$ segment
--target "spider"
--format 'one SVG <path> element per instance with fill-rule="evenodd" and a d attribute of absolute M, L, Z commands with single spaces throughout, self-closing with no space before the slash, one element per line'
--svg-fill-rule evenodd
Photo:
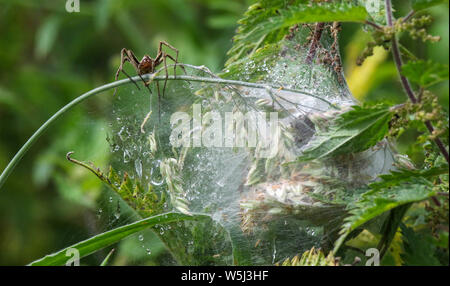
<path fill-rule="evenodd" d="M 148 87 L 151 81 L 147 82 L 143 79 L 142 75 L 149 73 L 154 73 L 157 67 L 162 63 L 164 63 L 166 78 L 164 82 L 163 93 L 164 97 L 167 82 L 168 74 L 166 58 L 170 58 L 171 60 L 175 62 L 174 69 L 174 75 L 176 75 L 176 69 L 178 61 L 178 55 L 179 51 L 168 43 L 164 41 L 160 41 L 159 44 L 158 52 L 155 58 L 153 59 L 148 55 L 144 55 L 141 61 L 139 61 L 131 50 L 124 48 L 121 51 L 121 63 L 117 71 L 115 77 L 116 81 L 121 71 L 135 84 L 138 89 L 140 89 L 136 82 L 123 70 L 123 66 L 126 61 L 130 62 L 133 66 L 146 87 L 151 94 L 151 89 Z M 175 58 L 161 50 L 164 45 L 174 51 L 176 54 Z M 158 92 L 158 99 L 159 111 L 160 109 L 160 100 L 161 98 L 159 86 L 159 82 L 156 80 L 156 84 Z M 114 96 L 117 91 L 117 86 L 114 92 Z"/>

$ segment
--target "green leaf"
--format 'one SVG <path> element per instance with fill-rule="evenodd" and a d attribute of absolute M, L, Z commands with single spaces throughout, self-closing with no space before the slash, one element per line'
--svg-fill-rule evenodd
<path fill-rule="evenodd" d="M 158 214 L 163 213 L 164 204 L 166 201 L 164 194 L 157 194 L 149 183 L 148 188 L 144 188 L 139 181 L 131 179 L 125 171 L 122 180 L 115 170 L 111 166 L 107 175 L 106 175 L 98 168 L 91 163 L 87 163 L 71 158 L 73 152 L 69 152 L 66 157 L 71 162 L 81 166 L 87 169 L 97 176 L 102 181 L 108 185 L 112 189 L 134 210 L 143 218 Z"/>
<path fill-rule="evenodd" d="M 73 248 L 79 251 L 80 258 L 84 257 L 104 248 L 118 242 L 123 239 L 144 229 L 155 226 L 157 224 L 164 224 L 187 220 L 197 220 L 207 218 L 208 216 L 199 214 L 191 216 L 179 213 L 170 212 L 168 213 L 162 214 L 144 219 L 138 221 L 103 233 L 92 237 L 84 241 L 75 244 L 50 255 L 44 257 L 29 264 L 31 266 L 59 266 L 64 265 L 68 259 L 66 255 L 66 251 Z"/>
<path fill-rule="evenodd" d="M 238 266 L 247 266 L 252 265 L 251 254 L 250 250 L 251 246 L 248 239 L 237 225 L 229 226 L 227 230 L 229 235 L 232 246 L 233 260 L 233 265 Z"/>
<path fill-rule="evenodd" d="M 437 176 L 444 174 L 447 174 L 449 171 L 448 165 L 444 167 L 436 167 L 426 170 L 415 170 L 403 169 L 395 171 L 391 171 L 390 174 L 382 175 L 378 176 L 382 181 L 375 182 L 369 185 L 370 188 L 375 189 L 387 188 L 392 186 L 397 185 L 409 179 L 416 178 L 429 178 Z"/>
<path fill-rule="evenodd" d="M 380 250 L 380 258 L 382 258 L 389 248 L 397 232 L 397 230 L 402 221 L 402 220 L 409 208 L 410 208 L 411 204 L 405 204 L 390 211 L 389 215 L 382 225 L 381 232 L 382 236 L 378 244 L 377 249 Z"/>
<path fill-rule="evenodd" d="M 305 23 L 330 22 L 336 21 L 343 22 L 364 22 L 368 15 L 364 7 L 341 3 L 328 3 L 324 4 L 318 4 L 293 6 L 281 11 L 279 16 L 272 17 L 263 23 L 262 23 L 256 27 L 257 28 L 244 36 L 250 41 L 258 39 L 263 35 L 273 31 L 292 26 L 296 24 Z"/>
<path fill-rule="evenodd" d="M 240 24 L 237 35 L 233 38 L 234 42 L 233 46 L 228 53 L 230 57 L 226 64 L 227 67 L 236 61 L 252 54 L 260 47 L 279 42 L 288 32 L 288 28 L 296 24 L 306 23 L 327 22 L 339 21 L 340 22 L 364 22 L 368 15 L 364 7 L 360 5 L 355 5 L 347 1 L 339 3 L 305 3 L 305 1 L 293 1 L 288 4 L 284 1 L 278 0 L 271 1 L 261 0 L 251 5 L 245 14 L 245 17 L 238 22 Z"/>
<path fill-rule="evenodd" d="M 304 150 L 303 155 L 298 158 L 299 161 L 306 161 L 344 154 L 361 152 L 373 146 L 385 137 L 388 132 L 388 124 L 392 115 L 389 107 L 383 106 L 364 107 L 354 106 L 352 110 L 343 113 L 338 116 L 328 130 L 324 131 L 319 130 L 315 138 L 310 142 L 308 147 Z"/>
<path fill-rule="evenodd" d="M 429 8 L 433 6 L 439 5 L 442 4 L 448 4 L 448 0 L 413 0 L 412 6 L 415 11 L 417 11 Z"/>
<path fill-rule="evenodd" d="M 436 195 L 436 193 L 433 189 L 433 184 L 422 178 L 411 178 L 393 187 L 371 190 L 363 194 L 359 201 L 354 202 L 349 209 L 350 216 L 346 218 L 342 229 L 340 233 L 341 235 L 335 244 L 334 253 L 336 253 L 348 235 L 354 230 L 369 221 L 379 216 L 388 211 L 404 205 L 422 201 Z"/>
<path fill-rule="evenodd" d="M 417 61 L 411 61 L 405 64 L 402 68 L 402 74 L 408 78 L 411 81 L 423 87 L 427 87 L 449 79 L 449 67 L 448 65 L 432 62 L 431 60 L 427 61 L 419 60 Z"/>
<path fill-rule="evenodd" d="M 401 224 L 402 235 L 403 237 L 404 252 L 401 256 L 404 262 L 404 265 L 411 266 L 439 266 L 440 264 L 438 259 L 434 256 L 436 247 L 432 242 L 432 237 L 428 235 L 424 235 L 417 233 L 411 228 L 407 227 L 403 224 Z"/>

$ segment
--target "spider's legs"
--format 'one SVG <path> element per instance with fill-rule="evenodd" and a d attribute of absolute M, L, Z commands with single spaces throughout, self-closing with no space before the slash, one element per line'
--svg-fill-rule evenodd
<path fill-rule="evenodd" d="M 135 56 L 131 50 L 127 50 L 127 55 L 130 60 L 131 58 L 131 61 L 130 61 L 134 67 L 138 74 L 138 75 L 148 90 L 150 94 L 152 94 L 151 90 L 146 82 L 142 76 L 140 72 L 139 65 L 140 62 L 139 61 Z M 131 79 L 130 76 L 129 78 Z M 138 88 L 139 90 L 139 87 Z"/>
<path fill-rule="evenodd" d="M 165 92 L 166 86 L 169 74 L 168 76 L 167 63 L 166 59 L 169 55 L 165 53 L 163 53 L 162 57 L 163 59 L 165 74 L 166 77 L 165 77 L 163 89 L 163 98 L 165 94 Z"/>
<path fill-rule="evenodd" d="M 143 81 L 144 85 L 148 90 L 151 96 L 152 94 L 152 92 L 150 88 L 149 87 L 149 86 L 151 82 L 152 81 L 145 81 L 140 74 L 138 74 L 142 81 Z"/>
<path fill-rule="evenodd" d="M 166 71 L 166 78 L 164 84 L 163 93 L 163 97 L 164 95 L 167 82 L 168 75 L 167 66 L 167 57 L 171 59 L 174 63 L 174 77 L 176 77 L 176 70 L 178 63 L 178 57 L 179 53 L 178 49 L 177 49 L 168 43 L 164 41 L 160 41 L 159 46 L 158 53 L 158 57 L 157 55 L 156 60 L 159 64 L 161 61 L 161 59 L 164 63 L 164 67 Z M 175 58 L 169 54 L 165 52 L 161 51 L 163 46 L 165 46 L 175 52 Z M 180 66 L 184 73 L 184 74 L 188 74 L 187 73 L 185 69 L 184 66 Z"/>
<path fill-rule="evenodd" d="M 123 70 L 123 66 L 126 61 L 130 62 L 135 68 L 137 70 L 138 70 L 137 65 L 138 67 L 138 63 L 137 60 L 134 55 L 131 51 L 124 48 L 121 51 L 121 63 L 117 71 L 115 77 L 116 82 L 120 73 L 120 72 L 124 73 L 136 86 L 139 90 L 140 89 L 136 82 Z M 115 97 L 115 95 L 117 91 L 117 87 L 116 87 L 113 94 Z"/>
<path fill-rule="evenodd" d="M 167 68 L 166 57 L 171 59 L 171 60 L 175 62 L 175 67 L 174 65 L 175 69 L 177 65 L 177 60 L 175 59 L 170 55 L 164 52 L 162 56 L 166 72 L 166 79 L 164 85 L 163 96 L 164 94 L 164 92 L 167 81 L 168 74 L 167 73 Z M 186 76 L 187 74 L 186 70 L 184 66 L 180 65 L 180 67 L 183 71 Z M 175 73 L 174 76 L 176 77 Z"/>
<path fill-rule="evenodd" d="M 158 120 L 160 123 L 161 111 L 161 97 L 160 92 L 159 83 L 160 82 L 156 81 L 156 86 L 158 93 Z"/>
<path fill-rule="evenodd" d="M 166 46 L 175 52 L 176 56 L 175 55 L 175 59 L 172 57 L 168 55 L 167 56 L 172 59 L 175 63 L 174 68 L 174 75 L 176 78 L 176 69 L 178 61 L 178 56 L 179 52 L 176 48 L 172 46 L 168 43 L 164 41 L 160 41 L 159 45 L 158 54 L 162 53 L 162 46 L 164 45 Z"/>

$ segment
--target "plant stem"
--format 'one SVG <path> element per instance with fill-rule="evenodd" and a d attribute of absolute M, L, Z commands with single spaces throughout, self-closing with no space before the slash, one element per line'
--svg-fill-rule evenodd
<path fill-rule="evenodd" d="M 5 168 L 0 176 L 0 190 L 15 167 L 33 144 L 48 128 L 50 125 L 72 108 L 81 102 L 97 94 L 131 82 L 131 79 L 138 83 L 141 79 L 138 75 L 130 79 L 129 78 L 117 81 L 98 87 L 87 92 L 76 98 L 59 110 L 43 124 L 40 127 L 27 141 L 15 155 Z M 280 86 L 271 86 L 266 84 L 262 84 L 231 80 L 214 77 L 202 77 L 183 75 L 172 76 L 172 75 L 167 77 L 167 80 L 176 80 L 213 83 L 237 86 L 242 86 L 260 89 L 265 89 L 269 86 L 275 90 L 279 90 L 302 94 L 316 98 L 328 104 L 332 107 L 336 108 L 332 103 L 320 97 L 304 91 L 287 88 Z M 166 80 L 166 76 L 156 76 L 159 72 L 152 74 L 141 75 L 145 80 L 158 81 L 162 81 Z M 197 67 L 197 69 L 203 69 L 203 67 Z"/>
<path fill-rule="evenodd" d="M 402 21 L 403 23 L 408 21 L 412 16 L 414 16 L 416 11 L 412 10 L 407 14 L 408 15 L 404 17 Z"/>
<path fill-rule="evenodd" d="M 394 60 L 402 85 L 405 90 L 407 95 L 412 103 L 418 103 L 418 101 L 414 94 L 410 83 L 406 77 L 401 74 L 402 66 L 402 62 L 397 40 L 396 36 L 394 31 L 391 41 L 392 45 L 392 51 Z M 389 27 L 393 27 L 393 20 L 392 7 L 391 0 L 385 0 L 386 6 L 386 15 L 387 23 Z M 442 141 L 437 137 L 433 139 L 442 154 L 449 164 L 449 155 L 447 150 Z M 434 128 L 430 121 L 425 121 L 425 124 L 430 134 L 433 134 Z"/>
<path fill-rule="evenodd" d="M 377 24 L 373 22 L 366 20 L 365 23 L 366 24 L 371 26 L 378 30 L 382 30 L 383 28 Z"/>

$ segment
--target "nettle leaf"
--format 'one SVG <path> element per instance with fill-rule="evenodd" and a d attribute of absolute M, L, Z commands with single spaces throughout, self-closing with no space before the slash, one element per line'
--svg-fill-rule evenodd
<path fill-rule="evenodd" d="M 405 64 L 402 68 L 402 74 L 408 78 L 411 81 L 423 87 L 427 87 L 449 79 L 449 67 L 448 65 L 432 62 L 431 60 L 427 61 L 419 60 L 417 61 L 411 61 Z"/>
<path fill-rule="evenodd" d="M 237 35 L 233 38 L 234 44 L 228 53 L 230 57 L 226 64 L 226 66 L 255 52 L 258 47 L 278 42 L 286 35 L 288 28 L 296 24 L 339 21 L 340 22 L 364 22 L 368 16 L 368 14 L 364 6 L 352 4 L 353 1 L 345 1 L 325 3 L 308 3 L 304 1 L 294 1 L 288 5 L 285 1 L 272 1 L 262 0 L 249 7 L 248 11 L 245 13 L 245 17 L 238 22 L 240 24 Z"/>
<path fill-rule="evenodd" d="M 406 227 L 403 223 L 400 226 L 402 232 L 403 240 L 404 252 L 401 256 L 403 261 L 404 261 L 404 265 L 411 266 L 437 266 L 441 265 L 438 259 L 434 256 L 436 247 L 432 241 L 434 239 L 429 235 L 425 235 L 415 232 L 412 228 Z"/>
<path fill-rule="evenodd" d="M 343 113 L 338 116 L 328 130 L 324 131 L 319 130 L 315 138 L 308 144 L 307 148 L 303 151 L 303 155 L 298 158 L 299 161 L 308 161 L 316 159 L 320 159 L 347 153 L 355 153 L 363 151 L 373 146 L 385 137 L 389 129 L 388 124 L 391 119 L 392 114 L 388 106 L 383 106 L 363 107 L 357 106 L 353 106 L 351 110 Z"/>
<path fill-rule="evenodd" d="M 380 257 L 383 257 L 388 250 L 394 238 L 397 233 L 398 228 L 402 221 L 406 213 L 411 206 L 411 202 L 410 204 L 405 204 L 399 207 L 395 208 L 391 210 L 388 216 L 385 220 L 380 231 L 382 236 L 378 244 L 377 249 L 380 250 Z"/>
<path fill-rule="evenodd" d="M 251 41 L 256 40 L 263 35 L 273 31 L 292 26 L 296 24 L 303 23 L 330 22 L 336 21 L 343 22 L 364 22 L 368 15 L 364 7 L 341 3 L 326 3 L 320 4 L 291 6 L 284 10 L 281 10 L 279 15 L 272 17 L 263 23 L 259 24 L 253 31 L 241 36 L 245 36 L 247 41 Z"/>
<path fill-rule="evenodd" d="M 278 33 L 267 33 L 264 35 L 256 42 L 247 41 L 245 37 L 248 34 L 258 26 L 277 14 L 277 10 L 285 8 L 285 2 L 280 0 L 276 1 L 269 1 L 261 0 L 250 6 L 243 16 L 245 17 L 238 21 L 239 26 L 236 34 L 233 39 L 234 44 L 227 54 L 228 54 L 229 58 L 225 65 L 227 67 L 233 63 L 255 52 L 257 48 L 265 45 L 278 42 L 283 38 L 285 33 L 281 31 Z M 299 5 L 299 1 L 294 1 L 293 5 Z"/>
<path fill-rule="evenodd" d="M 412 6 L 415 11 L 417 11 L 429 8 L 433 6 L 439 5 L 442 4 L 448 4 L 448 0 L 413 0 L 412 2 Z"/>
<path fill-rule="evenodd" d="M 448 174 L 449 170 L 448 166 L 443 167 L 436 167 L 426 170 L 417 170 L 403 169 L 395 171 L 391 171 L 390 174 L 382 175 L 378 176 L 382 181 L 374 182 L 368 186 L 373 189 L 378 189 L 385 188 L 393 186 L 400 184 L 406 180 L 414 178 L 420 178 L 420 177 L 428 179 L 429 178 L 445 174 Z"/>
<path fill-rule="evenodd" d="M 341 237 L 335 242 L 334 254 L 338 250 L 348 235 L 354 230 L 362 225 L 386 212 L 405 205 L 422 201 L 436 195 L 436 191 L 433 190 L 433 184 L 427 180 L 422 178 L 411 178 L 397 185 L 391 187 L 371 190 L 362 195 L 360 200 L 351 204 L 349 212 L 350 216 L 345 219 L 345 222 L 340 233 Z"/>
<path fill-rule="evenodd" d="M 102 181 L 115 191 L 125 202 L 143 218 L 158 214 L 163 212 L 166 199 L 163 193 L 159 194 L 154 190 L 150 184 L 145 189 L 138 180 L 132 180 L 126 172 L 121 178 L 111 166 L 107 175 L 106 175 L 98 168 L 91 163 L 87 163 L 76 160 L 70 157 L 71 153 L 66 156 L 68 160 L 87 169 L 93 173 Z"/>

